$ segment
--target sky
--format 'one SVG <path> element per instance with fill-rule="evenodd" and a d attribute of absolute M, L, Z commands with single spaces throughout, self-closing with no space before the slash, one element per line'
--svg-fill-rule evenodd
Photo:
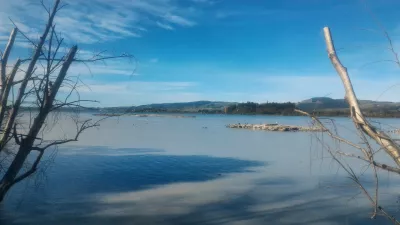
<path fill-rule="evenodd" d="M 55 21 L 57 29 L 65 39 L 65 49 L 75 44 L 79 47 L 78 59 L 86 59 L 101 51 L 108 55 L 131 54 L 137 59 L 122 59 L 86 64 L 75 62 L 69 72 L 69 76 L 79 76 L 85 86 L 79 89 L 82 99 L 99 100 L 98 106 L 125 106 L 155 103 L 207 100 L 243 102 L 247 101 L 262 102 L 295 102 L 318 96 L 344 98 L 344 89 L 327 56 L 323 36 L 322 27 L 330 26 L 340 59 L 348 70 L 359 99 L 400 101 L 400 66 L 387 60 L 394 60 L 394 55 L 388 50 L 389 44 L 382 30 L 382 26 L 391 37 L 395 51 L 400 50 L 400 2 L 396 0 L 90 0 L 63 0 L 67 5 L 58 13 Z M 38 0 L 0 0 L 0 48 L 4 49 L 12 24 L 9 18 L 30 38 L 37 41 L 46 21 L 46 12 Z M 20 34 L 10 60 L 31 54 L 32 49 Z M 44 0 L 44 5 L 51 7 L 52 0 Z"/>

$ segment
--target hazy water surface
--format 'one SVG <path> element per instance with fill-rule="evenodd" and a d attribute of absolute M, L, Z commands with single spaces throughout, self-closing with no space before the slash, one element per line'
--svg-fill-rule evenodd
<path fill-rule="evenodd" d="M 89 130 L 81 136 L 80 141 L 62 147 L 48 156 L 41 167 L 47 169 L 28 182 L 21 183 L 9 194 L 0 209 L 0 224 L 250 224 L 386 224 L 386 219 L 371 221 L 368 217 L 372 210 L 363 195 L 357 195 L 359 191 L 328 156 L 312 133 L 286 133 L 231 129 L 224 127 L 230 123 L 273 123 L 307 125 L 310 121 L 304 117 L 258 116 L 197 115 L 195 118 L 151 117 L 123 117 L 106 120 L 99 129 Z M 395 176 L 380 172 L 382 202 L 392 214 L 397 215 L 397 194 L 399 183 Z M 73 123 L 61 118 L 61 126 L 50 129 L 48 139 L 55 139 L 73 133 Z M 355 140 L 351 121 L 346 118 L 335 118 L 336 126 L 342 136 Z M 400 128 L 400 119 L 381 119 L 377 122 Z M 365 171 L 366 167 L 358 162 L 349 161 L 358 173 Z M 361 178 L 368 184 L 373 184 L 368 169 Z M 346 146 L 336 146 L 325 135 L 325 139 L 330 146 L 347 150 Z M 383 162 L 391 162 L 382 157 Z"/>

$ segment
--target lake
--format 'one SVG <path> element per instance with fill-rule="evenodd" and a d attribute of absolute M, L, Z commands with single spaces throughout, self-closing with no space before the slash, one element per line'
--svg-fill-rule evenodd
<path fill-rule="evenodd" d="M 295 125 L 308 125 L 311 121 L 305 117 L 210 115 L 196 115 L 196 118 L 150 117 L 125 116 L 104 121 L 99 129 L 88 130 L 80 138 L 79 142 L 68 144 L 48 153 L 41 165 L 42 170 L 34 177 L 17 185 L 6 197 L 4 204 L 0 205 L 0 220 L 1 224 L 154 224 L 247 224 L 390 224 L 385 218 L 369 219 L 372 209 L 366 198 L 322 148 L 314 133 L 258 131 L 226 128 L 225 125 L 232 123 L 275 123 Z M 380 172 L 381 203 L 391 214 L 399 216 L 398 192 L 399 180 L 396 175 Z M 74 132 L 74 126 L 64 115 L 60 120 L 60 125 L 46 131 L 48 139 L 55 139 Z M 352 122 L 347 118 L 334 118 L 336 126 L 342 136 L 357 141 Z M 358 161 L 348 160 L 357 174 L 363 174 L 361 178 L 369 189 L 373 187 L 371 172 L 368 167 Z M 389 125 L 400 128 L 400 119 L 375 119 L 377 126 Z M 351 151 L 347 146 L 334 144 L 327 135 L 317 135 L 333 147 Z M 383 155 L 378 158 L 384 162 L 391 162 Z M 82 114 L 86 119 L 92 115 Z"/>

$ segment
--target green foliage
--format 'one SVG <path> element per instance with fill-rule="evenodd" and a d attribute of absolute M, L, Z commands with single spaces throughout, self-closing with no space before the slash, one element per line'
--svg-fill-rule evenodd
<path fill-rule="evenodd" d="M 225 113 L 230 114 L 257 114 L 278 115 L 292 115 L 294 114 L 295 104 L 290 102 L 286 103 L 263 103 L 261 104 L 252 102 L 249 102 L 245 103 L 241 103 L 229 106 L 225 109 Z"/>

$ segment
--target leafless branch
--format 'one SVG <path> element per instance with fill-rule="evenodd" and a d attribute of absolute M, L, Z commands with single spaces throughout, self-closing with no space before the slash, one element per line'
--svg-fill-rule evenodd
<path fill-rule="evenodd" d="M 20 30 L 13 20 L 9 17 L 10 22 L 13 24 L 16 29 L 18 29 L 19 33 L 27 40 L 36 48 L 37 46 L 35 42 L 30 39 L 26 34 L 25 36 L 25 33 Z"/>
<path fill-rule="evenodd" d="M 335 49 L 329 28 L 325 26 L 324 30 L 324 34 L 327 47 L 328 54 L 331 61 L 334 67 L 342 80 L 346 93 L 346 99 L 351 109 L 356 113 L 352 117 L 354 122 L 360 125 L 360 128 L 380 145 L 385 147 L 386 152 L 391 156 L 398 166 L 400 166 L 400 146 L 395 142 L 387 135 L 383 132 L 379 131 L 368 122 L 364 117 L 359 107 L 357 98 L 353 89 L 352 84 L 348 75 L 347 70 L 341 63 L 335 52 Z"/>
<path fill-rule="evenodd" d="M 319 118 L 301 110 L 297 109 L 295 109 L 295 111 L 301 114 L 309 117 L 312 119 L 325 129 L 327 134 L 332 138 L 340 142 L 344 143 L 361 151 L 362 152 L 364 156 L 358 156 L 353 154 L 341 152 L 342 151 L 336 151 L 336 153 L 350 157 L 356 158 L 373 165 L 381 169 L 391 172 L 395 173 L 400 174 L 400 168 L 394 167 L 384 164 L 377 162 L 370 158 L 370 154 L 367 151 L 367 150 L 356 144 L 350 141 L 340 137 L 334 134 L 321 122 Z"/>
<path fill-rule="evenodd" d="M 394 60 L 397 65 L 400 66 L 400 61 L 398 53 L 396 52 L 394 47 L 393 42 L 389 34 L 383 25 L 377 17 L 369 7 L 365 0 L 361 0 L 364 2 L 364 6 L 367 11 L 370 15 L 373 20 L 379 28 L 388 42 L 389 46 L 388 48 L 394 57 L 396 59 Z"/>
<path fill-rule="evenodd" d="M 378 205 L 378 189 L 379 191 L 377 184 L 375 187 L 375 197 L 373 198 L 365 188 L 351 167 L 340 160 L 336 155 L 336 154 L 348 156 L 357 158 L 365 161 L 370 163 L 369 159 L 366 159 L 360 156 L 357 156 L 339 151 L 334 152 L 326 143 L 317 136 L 315 136 L 324 149 L 329 153 L 333 160 L 337 162 L 340 166 L 349 176 L 349 177 L 357 186 L 367 198 L 373 207 L 374 209 L 373 216 L 372 214 L 371 219 L 376 217 L 378 211 L 395 224 L 400 224 L 398 220 L 385 211 L 383 207 Z M 311 115 L 305 112 L 299 110 L 295 110 L 298 112 L 308 116 L 319 123 L 318 118 Z M 379 165 L 373 162 L 374 166 L 378 167 Z M 376 176 L 376 180 L 375 185 L 378 181 L 378 178 Z M 377 176 L 376 171 L 373 174 Z M 380 165 L 383 169 L 385 166 Z"/>
<path fill-rule="evenodd" d="M 4 117 L 7 110 L 7 102 L 9 95 L 10 90 L 12 86 L 13 81 L 21 62 L 19 59 L 18 59 L 14 66 L 14 67 L 11 73 L 8 77 L 6 81 L 5 85 L 2 89 L 1 99 L 0 114 L 0 125 L 4 124 L 3 123 Z"/>
<path fill-rule="evenodd" d="M 6 68 L 9 56 L 15 40 L 18 30 L 17 28 L 14 28 L 11 33 L 7 44 L 5 49 L 4 54 L 2 54 L 1 60 L 0 79 L 1 83 L 0 86 L 1 86 L 5 85 L 6 79 Z M 4 89 L 4 87 L 1 88 Z"/>
<path fill-rule="evenodd" d="M 59 122 L 60 108 L 67 107 L 86 108 L 80 104 L 86 102 L 97 103 L 97 101 L 81 99 L 78 90 L 81 84 L 86 85 L 77 77 L 76 81 L 66 75 L 73 62 L 91 63 L 122 58 L 135 59 L 134 55 L 124 54 L 114 56 L 104 55 L 105 51 L 95 54 L 91 59 L 76 59 L 77 45 L 70 48 L 67 54 L 61 56 L 60 51 L 64 39 L 55 31 L 54 19 L 55 14 L 65 6 L 60 4 L 61 0 L 54 0 L 54 4 L 52 9 L 45 6 L 44 1 L 40 2 L 49 16 L 44 31 L 36 43 L 22 32 L 19 33 L 32 44 L 34 50 L 30 58 L 17 61 L 10 74 L 1 85 L 6 87 L 2 88 L 2 107 L 0 111 L 0 118 L 5 118 L 6 122 L 0 121 L 0 135 L 0 152 L 10 146 L 14 149 L 8 154 L 10 162 L 6 170 L 1 169 L 3 174 L 0 180 L 0 203 L 10 187 L 38 171 L 38 166 L 46 149 L 70 142 L 77 141 L 80 135 L 87 129 L 99 126 L 101 121 L 113 116 L 105 117 L 97 121 L 87 120 L 81 121 L 74 119 L 76 126 L 76 135 L 69 139 L 65 134 L 64 139 L 49 141 L 45 141 L 44 132 L 51 131 L 52 127 Z M 32 166 L 27 167 L 27 158 L 33 150 L 39 152 Z M 60 88 L 69 88 L 65 98 L 61 100 L 56 99 Z M 10 90 L 12 94 L 13 103 L 10 110 L 6 107 Z M 19 120 L 27 108 L 29 123 Z M 24 77 L 20 80 L 14 81 L 15 74 L 20 71 L 24 72 Z M 18 84 L 19 86 L 16 97 L 14 97 L 13 87 Z M 4 63 L 7 60 L 2 60 L 4 67 L 4 74 L 6 74 L 5 69 L 12 68 Z M 28 63 L 27 69 L 21 69 L 21 63 Z M 78 99 L 69 100 L 75 92 Z M 53 116 L 54 121 L 49 121 L 49 116 Z M 15 31 L 19 29 L 11 19 L 15 27 Z M 1 110 L 3 111 L 5 116 L 1 116 Z M 7 54 L 1 54 L 4 59 Z"/>
<path fill-rule="evenodd" d="M 44 3 L 44 1 L 42 0 L 40 2 L 43 8 L 48 14 L 49 18 L 50 16 L 50 11 Z"/>
<path fill-rule="evenodd" d="M 16 144 L 20 145 L 21 143 L 18 137 L 16 126 L 16 125 L 15 123 L 14 128 L 13 136 Z"/>
<path fill-rule="evenodd" d="M 101 124 L 98 123 L 102 120 L 97 121 L 94 123 L 89 123 L 93 120 L 92 119 L 88 119 L 88 120 L 83 121 L 81 125 L 79 126 L 77 121 L 77 130 L 76 134 L 74 138 L 70 139 L 61 140 L 53 141 L 49 144 L 46 145 L 42 147 L 35 146 L 37 147 L 32 147 L 32 150 L 43 151 L 50 147 L 67 143 L 72 142 L 78 141 L 79 136 L 86 130 L 93 127 L 97 127 Z"/>
<path fill-rule="evenodd" d="M 39 154 L 36 159 L 31 168 L 27 171 L 21 175 L 15 178 L 13 182 L 12 181 L 11 186 L 14 185 L 19 182 L 23 180 L 31 175 L 37 171 L 37 167 L 44 153 L 44 151 L 39 151 Z"/>
<path fill-rule="evenodd" d="M 78 103 L 84 102 L 99 103 L 99 101 L 93 100 L 77 100 L 75 101 L 67 102 L 63 102 L 58 104 L 54 104 L 53 108 L 51 110 L 53 111 L 63 107 L 70 106 L 72 106 L 82 108 L 86 108 L 88 107 L 82 106 L 79 104 Z"/>

